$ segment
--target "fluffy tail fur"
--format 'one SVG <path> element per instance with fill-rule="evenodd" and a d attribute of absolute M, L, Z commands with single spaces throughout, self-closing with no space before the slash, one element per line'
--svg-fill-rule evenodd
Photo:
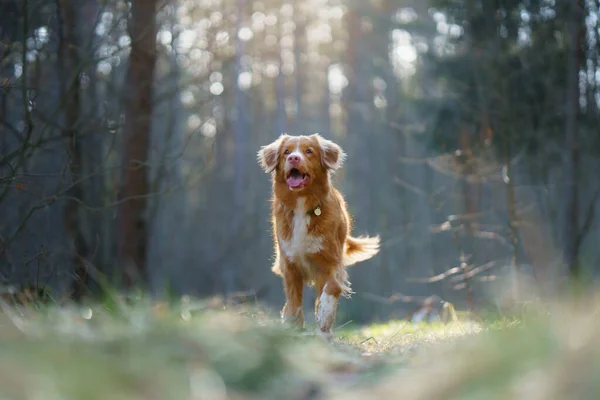
<path fill-rule="evenodd" d="M 356 238 L 348 236 L 346 240 L 346 246 L 343 261 L 344 266 L 349 266 L 359 262 L 367 260 L 376 255 L 379 251 L 380 240 L 379 236 L 371 237 L 363 236 Z"/>

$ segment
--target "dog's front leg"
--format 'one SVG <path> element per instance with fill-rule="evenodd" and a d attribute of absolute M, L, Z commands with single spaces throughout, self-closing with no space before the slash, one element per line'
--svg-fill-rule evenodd
<path fill-rule="evenodd" d="M 300 328 L 304 328 L 304 317 L 302 307 L 303 290 L 304 284 L 301 274 L 299 272 L 297 265 L 290 263 L 286 263 L 283 273 L 284 287 L 286 299 L 286 302 L 281 313 L 282 317 L 285 322 L 291 322 Z"/>
<path fill-rule="evenodd" d="M 335 320 L 336 313 L 340 295 L 342 290 L 339 284 L 333 276 L 331 276 L 317 284 L 318 292 L 318 296 L 315 308 L 315 317 L 318 327 L 322 333 L 329 334 L 331 333 L 331 328 Z"/>

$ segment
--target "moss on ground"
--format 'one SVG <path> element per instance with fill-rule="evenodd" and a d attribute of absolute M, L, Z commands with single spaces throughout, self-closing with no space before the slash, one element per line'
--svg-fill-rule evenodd
<path fill-rule="evenodd" d="M 4 306 L 0 318 L 0 399 L 287 399 L 397 399 L 531 399 L 600 398 L 600 348 L 597 337 L 598 317 L 592 304 L 600 304 L 596 301 L 561 306 L 527 317 L 475 322 L 465 319 L 447 324 L 413 324 L 403 320 L 336 331 L 333 344 L 309 332 L 298 332 L 282 324 L 272 315 L 257 307 L 214 307 L 208 302 L 194 302 L 187 299 L 182 303 L 118 302 L 118 308 L 95 305 L 79 307 L 53 306 L 42 309 Z"/>

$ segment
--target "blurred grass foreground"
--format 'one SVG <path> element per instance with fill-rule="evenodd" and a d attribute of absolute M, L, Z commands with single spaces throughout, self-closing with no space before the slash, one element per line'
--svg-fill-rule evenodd
<path fill-rule="evenodd" d="M 275 314 L 257 305 L 227 306 L 215 301 L 197 301 L 186 297 L 174 303 L 159 303 L 141 299 L 104 305 L 35 308 L 3 304 L 0 322 L 0 399 L 283 399 L 600 399 L 600 349 L 597 332 L 599 298 L 587 298 L 551 305 L 522 307 L 517 316 L 476 319 L 465 316 L 446 324 L 439 322 L 414 324 L 405 320 L 361 327 L 344 326 L 337 329 L 332 343 L 315 334 L 311 325 L 303 333 L 281 324 Z"/>

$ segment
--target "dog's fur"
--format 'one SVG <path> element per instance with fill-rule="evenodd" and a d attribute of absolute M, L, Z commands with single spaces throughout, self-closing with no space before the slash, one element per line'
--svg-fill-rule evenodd
<path fill-rule="evenodd" d="M 262 147 L 258 153 L 258 160 L 265 172 L 272 174 L 272 220 L 275 249 L 275 261 L 272 270 L 283 278 L 286 302 L 281 313 L 284 320 L 296 323 L 300 327 L 304 326 L 302 307 L 303 288 L 305 284 L 314 285 L 317 293 L 315 308 L 316 322 L 321 332 L 329 334 L 334 320 L 338 302 L 340 296 L 350 297 L 351 292 L 346 267 L 373 257 L 379 250 L 379 237 L 351 237 L 351 221 L 343 196 L 332 186 L 330 178 L 332 173 L 341 167 L 346 157 L 341 147 L 317 134 L 306 136 L 292 136 L 283 134 L 272 143 Z"/>

